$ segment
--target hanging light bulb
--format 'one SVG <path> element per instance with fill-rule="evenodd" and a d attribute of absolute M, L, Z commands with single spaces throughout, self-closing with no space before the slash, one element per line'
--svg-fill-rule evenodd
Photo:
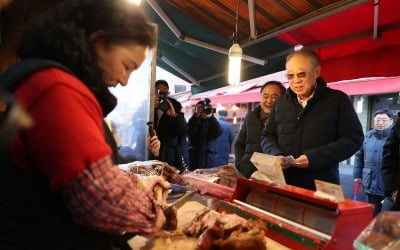
<path fill-rule="evenodd" d="M 238 43 L 234 43 L 229 50 L 229 69 L 228 80 L 229 84 L 234 85 L 239 84 L 240 82 L 241 65 L 242 53 L 242 49 L 239 45 Z"/>
<path fill-rule="evenodd" d="M 235 31 L 233 35 L 233 44 L 230 48 L 228 53 L 229 57 L 228 81 L 230 85 L 235 85 L 240 83 L 241 65 L 241 61 L 243 52 L 242 49 L 238 43 L 238 34 L 237 30 L 238 14 L 238 2 L 237 0 L 236 13 L 236 24 Z"/>
<path fill-rule="evenodd" d="M 142 0 L 130 0 L 128 1 L 134 4 L 139 5 L 140 5 L 141 1 Z"/>

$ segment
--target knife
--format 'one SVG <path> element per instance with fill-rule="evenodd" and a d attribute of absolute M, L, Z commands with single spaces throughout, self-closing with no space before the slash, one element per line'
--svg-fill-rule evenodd
<path fill-rule="evenodd" d="M 176 207 L 177 210 L 179 208 L 188 201 L 197 191 L 195 190 L 188 192 L 184 195 L 175 201 L 169 204 L 163 209 L 164 213 L 165 214 L 167 210 L 171 209 L 172 207 Z"/>

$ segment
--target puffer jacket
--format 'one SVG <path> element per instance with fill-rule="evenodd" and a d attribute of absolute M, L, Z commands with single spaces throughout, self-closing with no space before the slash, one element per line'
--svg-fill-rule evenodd
<path fill-rule="evenodd" d="M 383 145 L 386 139 L 389 135 L 391 127 L 387 129 L 381 130 L 373 129 L 367 132 L 364 139 L 363 145 L 360 150 L 356 153 L 353 174 L 354 179 L 358 178 L 362 179 L 362 185 L 364 192 L 369 194 L 382 196 L 384 195 L 382 173 L 381 169 L 382 163 L 382 157 Z"/>
<path fill-rule="evenodd" d="M 254 152 L 263 152 L 260 145 L 261 137 L 261 133 L 264 127 L 260 114 L 261 112 L 261 108 L 259 105 L 256 109 L 250 112 L 246 115 L 245 120 L 241 127 L 238 137 L 235 143 L 235 166 L 241 174 L 247 178 L 249 178 L 253 172 L 257 170 L 255 166 L 251 163 L 250 158 Z"/>
<path fill-rule="evenodd" d="M 340 184 L 338 163 L 348 158 L 360 149 L 364 138 L 363 134 L 362 127 L 352 104 L 348 96 L 343 92 L 327 87 L 325 82 L 319 80 L 313 98 L 309 100 L 307 106 L 304 108 L 298 103 L 296 94 L 289 89 L 286 94 L 279 97 L 275 103 L 262 134 L 261 145 L 264 153 L 275 155 L 282 155 L 286 156 L 291 155 L 296 158 L 303 154 L 307 155 L 310 165 L 306 168 L 291 167 L 283 171 L 288 184 L 315 190 L 314 179 Z"/>
<path fill-rule="evenodd" d="M 159 121 L 154 123 L 154 128 L 161 143 L 161 145 L 158 158 L 154 158 L 166 162 L 184 172 L 185 168 L 184 165 L 188 163 L 188 159 L 187 152 L 188 148 L 186 139 L 187 135 L 188 126 L 183 114 L 181 111 L 182 107 L 180 103 L 176 100 L 172 98 L 169 98 L 174 107 L 177 117 L 171 117 L 165 111 L 159 118 L 158 115 L 157 109 L 155 109 L 154 114 L 154 121 Z"/>

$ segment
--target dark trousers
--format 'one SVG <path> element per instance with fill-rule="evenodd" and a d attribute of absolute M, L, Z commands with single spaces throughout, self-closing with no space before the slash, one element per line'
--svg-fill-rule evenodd
<path fill-rule="evenodd" d="M 379 212 L 380 214 L 382 207 L 382 201 L 383 201 L 385 197 L 383 196 L 368 194 L 368 193 L 366 194 L 367 198 L 367 202 L 374 205 L 374 209 L 373 214 L 374 218 Z"/>

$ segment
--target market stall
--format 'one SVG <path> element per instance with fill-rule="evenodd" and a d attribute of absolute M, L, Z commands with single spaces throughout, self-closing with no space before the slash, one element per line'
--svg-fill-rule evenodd
<path fill-rule="evenodd" d="M 152 238 L 136 237 L 130 240 L 129 244 L 136 249 L 157 249 L 161 246 L 165 249 L 198 249 L 204 240 L 207 229 L 211 228 L 215 238 L 215 225 L 226 226 L 228 221 L 244 220 L 237 224 L 244 225 L 252 223 L 248 228 L 238 230 L 243 233 L 253 232 L 252 238 L 256 238 L 259 232 L 262 232 L 264 248 L 259 249 L 351 249 L 355 239 L 372 220 L 372 204 L 347 199 L 337 202 L 316 196 L 313 191 L 289 185 L 275 186 L 259 181 L 240 178 L 233 166 L 228 165 L 209 169 L 200 169 L 171 178 L 171 173 L 169 179 L 184 184 L 187 189 L 183 194 L 195 189 L 198 193 L 177 209 L 177 229 L 161 233 Z M 221 239 L 212 238 L 211 242 L 217 243 L 216 248 L 200 248 L 203 249 L 229 249 L 221 247 L 222 242 L 229 242 L 229 237 L 225 231 Z M 153 169 L 159 168 L 162 163 L 153 161 Z M 232 249 L 255 249 L 253 248 L 228 248 Z M 227 215 L 236 217 L 224 219 Z M 245 233 L 239 237 L 247 237 Z M 127 167 L 132 170 L 134 166 Z M 192 233 L 194 227 L 196 232 Z"/>

